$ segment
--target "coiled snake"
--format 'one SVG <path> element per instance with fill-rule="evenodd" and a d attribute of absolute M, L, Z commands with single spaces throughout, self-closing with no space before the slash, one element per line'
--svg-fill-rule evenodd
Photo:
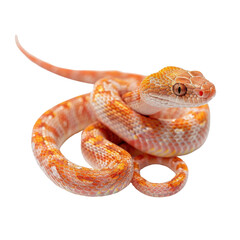
<path fill-rule="evenodd" d="M 123 189 L 131 182 L 142 193 L 152 196 L 159 197 L 172 195 L 182 189 L 186 182 L 188 174 L 188 169 L 185 163 L 177 156 L 187 154 L 197 149 L 203 144 L 207 137 L 209 129 L 209 108 L 207 103 L 215 94 L 215 87 L 199 71 L 187 71 L 177 67 L 166 67 L 158 72 L 145 77 L 141 75 L 111 71 L 79 71 L 60 68 L 40 60 L 29 53 L 22 47 L 16 37 L 17 45 L 24 55 L 39 66 L 59 75 L 82 82 L 94 84 L 92 93 L 79 96 L 61 103 L 44 113 L 37 121 L 34 126 L 32 136 L 32 148 L 38 163 L 47 176 L 57 185 L 73 193 L 90 196 L 100 196 L 115 193 Z M 71 162 L 64 157 L 60 150 L 61 145 L 71 136 L 83 129 L 82 135 L 81 146 L 84 157 L 93 168 L 82 167 Z M 164 165 L 173 170 L 176 174 L 174 178 L 168 182 L 162 183 L 151 183 L 140 176 L 140 169 L 151 164 L 159 164 Z"/>

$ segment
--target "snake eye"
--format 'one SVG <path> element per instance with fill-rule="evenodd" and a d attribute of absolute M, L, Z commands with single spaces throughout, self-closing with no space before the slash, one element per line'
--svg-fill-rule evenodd
<path fill-rule="evenodd" d="M 175 85 L 174 83 L 173 90 L 174 94 L 178 96 L 184 96 L 187 92 L 187 88 L 184 84 L 180 83 L 176 83 Z"/>

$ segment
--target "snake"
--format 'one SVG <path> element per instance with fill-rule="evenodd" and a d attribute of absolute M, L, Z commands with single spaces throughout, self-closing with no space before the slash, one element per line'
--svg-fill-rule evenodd
<path fill-rule="evenodd" d="M 45 174 L 58 186 L 72 193 L 87 196 L 104 196 L 119 192 L 131 183 L 139 191 L 149 196 L 156 197 L 170 196 L 180 191 L 186 183 L 188 176 L 188 168 L 186 164 L 179 156 L 191 153 L 201 147 L 208 135 L 210 124 L 210 113 L 208 102 L 215 96 L 216 92 L 214 84 L 207 80 L 200 71 L 189 71 L 178 67 L 168 66 L 155 73 L 146 76 L 138 74 L 113 71 L 73 70 L 54 66 L 32 55 L 23 48 L 16 35 L 16 43 L 21 52 L 30 60 L 41 67 L 60 76 L 81 82 L 93 84 L 92 92 L 72 98 L 53 107 L 40 116 L 33 127 L 32 136 L 32 149 L 38 164 Z M 81 148 L 83 156 L 91 167 L 83 167 L 68 160 L 61 152 L 61 147 L 66 140 L 81 130 Z M 161 183 L 150 182 L 141 176 L 140 172 L 143 168 L 153 164 L 165 165 L 176 174 L 171 180 Z"/>

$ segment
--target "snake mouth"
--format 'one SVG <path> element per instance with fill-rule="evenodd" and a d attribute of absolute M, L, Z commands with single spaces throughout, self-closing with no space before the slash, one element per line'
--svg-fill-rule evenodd
<path fill-rule="evenodd" d="M 155 106 L 165 106 L 170 107 L 168 106 L 173 106 L 175 107 L 181 105 L 186 105 L 182 103 L 180 105 L 180 102 L 174 101 L 170 99 L 157 94 L 149 93 L 148 97 L 149 96 L 150 97 L 149 102 L 152 106 L 153 103 Z"/>
<path fill-rule="evenodd" d="M 177 97 L 176 96 L 175 101 L 173 99 L 169 99 L 169 97 L 164 97 L 160 95 L 151 93 L 149 93 L 149 95 L 150 99 L 148 99 L 148 103 L 157 107 L 163 106 L 170 107 L 197 107 L 205 104 L 209 101 L 208 100 L 207 98 L 203 98 L 197 99 L 199 100 L 195 102 L 191 101 L 184 101 L 181 97 Z"/>

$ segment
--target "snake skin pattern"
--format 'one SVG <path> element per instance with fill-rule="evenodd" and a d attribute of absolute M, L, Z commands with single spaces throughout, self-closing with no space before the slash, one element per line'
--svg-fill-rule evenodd
<path fill-rule="evenodd" d="M 175 67 L 167 67 L 158 72 L 146 77 L 141 75 L 111 71 L 82 71 L 72 70 L 56 67 L 33 56 L 22 47 L 16 36 L 16 44 L 24 55 L 39 66 L 59 75 L 78 81 L 95 84 L 92 93 L 79 96 L 61 103 L 47 111 L 38 119 L 33 128 L 32 139 L 32 146 L 34 154 L 40 167 L 55 184 L 73 193 L 88 196 L 98 196 L 107 195 L 118 192 L 132 182 L 136 189 L 150 196 L 160 197 L 172 195 L 182 189 L 186 182 L 188 174 L 188 169 L 185 163 L 177 156 L 190 153 L 199 148 L 205 141 L 207 137 L 210 123 L 208 102 L 215 94 L 215 87 L 199 71 L 188 71 Z M 60 147 L 68 138 L 79 131 L 83 131 L 81 142 L 82 153 L 92 168 L 82 167 L 71 162 L 61 153 Z M 152 164 L 160 164 L 166 166 L 175 172 L 175 177 L 167 183 L 150 183 L 140 175 L 140 169 Z"/>

